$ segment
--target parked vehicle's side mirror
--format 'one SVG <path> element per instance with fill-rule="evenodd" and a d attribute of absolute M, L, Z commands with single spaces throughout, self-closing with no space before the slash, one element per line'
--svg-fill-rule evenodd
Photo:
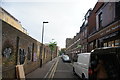
<path fill-rule="evenodd" d="M 73 59 L 73 62 L 77 62 L 77 59 Z"/>

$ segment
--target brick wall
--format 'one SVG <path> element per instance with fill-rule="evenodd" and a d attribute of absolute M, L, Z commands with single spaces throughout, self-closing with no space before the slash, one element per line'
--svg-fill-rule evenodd
<path fill-rule="evenodd" d="M 2 22 L 2 42 L 3 40 L 2 45 L 2 61 L 3 59 L 2 65 L 3 69 L 2 74 L 3 72 L 3 78 L 15 78 L 16 74 L 15 76 L 15 67 L 18 63 L 19 64 L 23 65 L 25 70 L 25 74 L 27 74 L 32 71 L 39 67 L 40 65 L 40 55 L 39 57 L 40 53 L 40 49 L 41 43 L 31 37 L 20 31 L 3 21 Z M 50 51 L 49 47 L 45 47 L 44 45 L 45 50 L 48 50 L 44 52 L 42 52 L 42 57 L 43 55 L 42 60 L 44 57 L 43 63 L 45 63 L 50 60 Z M 45 59 L 44 56 L 47 56 Z"/>

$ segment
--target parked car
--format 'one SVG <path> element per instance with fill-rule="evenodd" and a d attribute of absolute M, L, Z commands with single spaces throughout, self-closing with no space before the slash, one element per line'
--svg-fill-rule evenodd
<path fill-rule="evenodd" d="M 62 57 L 61 57 L 64 63 L 65 62 L 71 62 L 71 61 L 68 55 L 62 55 Z"/>
<path fill-rule="evenodd" d="M 105 48 L 100 48 L 93 50 L 89 53 L 82 53 L 78 54 L 78 58 L 76 62 L 73 63 L 73 73 L 76 74 L 84 80 L 96 80 L 96 72 L 94 72 L 94 70 L 97 66 L 98 62 L 98 60 L 102 59 L 105 63 L 104 66 L 107 73 L 109 79 L 114 80 L 120 80 L 120 76 L 119 78 L 120 74 L 120 47 L 113 47 L 109 48 L 111 47 L 107 47 Z"/>

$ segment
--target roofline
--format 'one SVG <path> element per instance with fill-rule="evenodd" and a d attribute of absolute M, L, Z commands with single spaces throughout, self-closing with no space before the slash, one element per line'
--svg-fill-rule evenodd
<path fill-rule="evenodd" d="M 19 20 L 14 17 L 3 8 L 1 6 L 0 9 L 10 16 L 11 17 L 16 21 L 20 23 L 21 23 Z"/>

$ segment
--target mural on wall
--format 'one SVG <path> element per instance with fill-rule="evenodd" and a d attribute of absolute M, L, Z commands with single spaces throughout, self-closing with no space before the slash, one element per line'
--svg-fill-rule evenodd
<path fill-rule="evenodd" d="M 37 61 L 38 55 L 37 57 L 37 53 L 34 52 L 33 47 L 33 46 L 29 47 L 28 48 L 27 58 L 30 62 L 31 60 L 33 61 Z M 34 60 L 32 60 L 32 59 L 33 59 Z"/>
<path fill-rule="evenodd" d="M 12 49 L 10 47 L 6 47 L 3 51 L 3 56 L 7 58 L 9 58 L 12 53 Z"/>
<path fill-rule="evenodd" d="M 41 58 L 39 57 L 40 55 L 40 46 L 38 44 L 37 49 L 37 55 L 36 53 L 37 57 L 37 58 Z"/>
<path fill-rule="evenodd" d="M 34 55 L 33 61 L 37 61 L 37 56 L 35 52 Z"/>
<path fill-rule="evenodd" d="M 13 41 L 6 40 L 3 45 L 2 53 L 3 59 L 2 57 L 3 63 L 3 65 L 7 66 L 15 63 L 15 59 L 14 48 L 12 42 Z"/>
<path fill-rule="evenodd" d="M 20 64 L 24 64 L 25 60 L 25 56 L 26 54 L 24 50 L 25 49 L 19 49 L 19 60 Z"/>

